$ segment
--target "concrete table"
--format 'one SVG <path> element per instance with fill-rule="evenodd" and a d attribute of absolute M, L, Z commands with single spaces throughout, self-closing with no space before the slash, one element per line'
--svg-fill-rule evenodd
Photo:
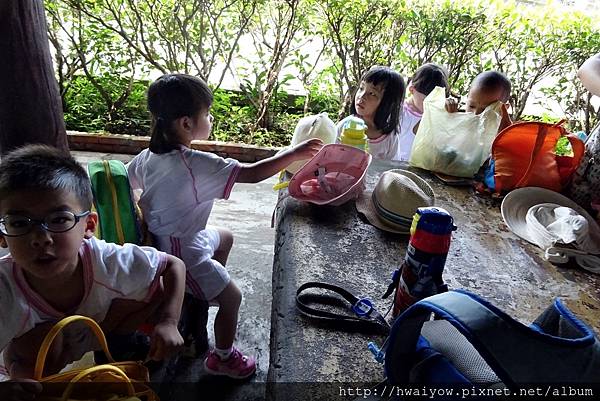
<path fill-rule="evenodd" d="M 409 236 L 386 233 L 362 221 L 357 212 L 353 201 L 337 207 L 311 205 L 286 196 L 280 201 L 277 211 L 277 228 L 274 258 L 271 351 L 268 381 L 275 383 L 376 382 L 383 379 L 383 366 L 376 362 L 366 347 L 369 340 L 381 344 L 385 338 L 380 336 L 346 332 L 319 327 L 299 314 L 295 306 L 296 289 L 305 281 L 323 281 L 340 285 L 359 295 L 368 296 L 375 301 L 376 307 L 383 315 L 391 304 L 391 299 L 381 300 L 393 272 L 403 260 Z M 451 289 L 462 288 L 480 295 L 524 323 L 529 324 L 558 296 L 564 300 L 569 308 L 596 331 L 600 333 L 600 276 L 575 268 L 562 268 L 545 261 L 541 250 L 514 235 L 503 222 L 498 202 L 477 196 L 471 188 L 446 186 L 426 171 L 411 168 L 432 186 L 436 195 L 436 205 L 445 208 L 454 217 L 458 230 L 454 233 L 444 273 L 444 279 Z M 374 161 L 368 171 L 366 184 L 368 189 L 373 189 L 381 173 L 392 168 L 408 168 L 405 163 Z M 291 391 L 284 386 L 273 386 L 272 399 L 290 399 Z M 317 392 L 328 390 L 326 385 L 299 386 L 302 392 L 312 389 Z M 329 390 L 339 396 L 338 387 L 329 385 Z"/>

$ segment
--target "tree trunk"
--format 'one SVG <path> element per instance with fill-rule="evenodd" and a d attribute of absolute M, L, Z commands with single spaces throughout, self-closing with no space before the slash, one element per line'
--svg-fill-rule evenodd
<path fill-rule="evenodd" d="M 0 154 L 5 154 L 11 150 L 29 143 L 38 143 L 50 145 L 68 151 L 68 146 L 61 100 L 53 69 L 49 46 L 44 8 L 42 0 L 1 0 L 0 5 L 0 56 L 3 60 L 0 64 Z"/>
<path fill-rule="evenodd" d="M 356 89 L 352 84 L 347 90 L 345 94 L 337 116 L 338 120 L 339 121 L 346 117 L 350 114 L 351 106 L 354 100 L 353 96 Z"/>
<path fill-rule="evenodd" d="M 262 93 L 259 100 L 260 107 L 257 113 L 258 117 L 254 127 L 252 131 L 256 131 L 259 128 L 270 129 L 270 123 L 269 108 L 274 89 L 277 82 L 278 75 L 281 69 L 279 64 L 276 66 L 272 66 L 269 72 L 267 82 L 265 88 Z"/>

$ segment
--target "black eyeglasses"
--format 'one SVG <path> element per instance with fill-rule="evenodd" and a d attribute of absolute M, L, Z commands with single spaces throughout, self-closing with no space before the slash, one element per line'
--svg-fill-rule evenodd
<path fill-rule="evenodd" d="M 0 218 L 0 233 L 5 236 L 12 237 L 16 237 L 28 234 L 35 225 L 39 225 L 46 230 L 53 233 L 62 233 L 70 230 L 84 217 L 90 214 L 90 211 L 86 211 L 79 214 L 75 214 L 69 211 L 57 211 L 49 214 L 42 220 L 32 219 L 26 216 L 14 214 L 9 214 Z"/>

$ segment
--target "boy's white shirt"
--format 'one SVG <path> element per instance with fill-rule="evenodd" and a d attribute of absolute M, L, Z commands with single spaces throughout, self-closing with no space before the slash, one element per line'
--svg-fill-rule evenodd
<path fill-rule="evenodd" d="M 197 233 L 205 228 L 211 211 L 214 199 L 227 199 L 240 171 L 240 163 L 234 159 L 225 159 L 215 154 L 193 150 L 183 146 L 166 154 L 155 154 L 146 149 L 136 156 L 127 166 L 130 184 L 133 190 L 143 189 L 139 202 L 149 229 L 154 235 L 183 237 Z"/>
<path fill-rule="evenodd" d="M 374 140 L 370 139 L 367 140 L 368 144 L 368 151 L 374 158 L 386 160 L 395 160 L 398 152 L 399 144 L 399 138 L 396 129 L 389 134 L 383 135 Z M 336 128 L 337 133 L 336 142 L 340 144 L 340 139 L 344 124 L 352 116 L 348 116 L 337 123 Z"/>
<path fill-rule="evenodd" d="M 67 313 L 56 310 L 29 287 L 21 269 L 15 264 L 10 254 L 0 259 L 0 301 L 2 305 L 0 309 L 0 350 L 4 349 L 12 339 L 19 337 L 41 323 L 58 320 L 68 315 L 77 314 L 87 316 L 98 322 L 103 322 L 113 300 L 117 298 L 148 302 L 160 284 L 160 277 L 166 266 L 167 260 L 166 254 L 150 247 L 142 247 L 131 244 L 119 245 L 92 238 L 83 240 L 79 253 L 82 262 L 84 283 L 84 298 L 76 309 Z M 67 291 L 59 283 L 55 283 L 56 291 Z"/>

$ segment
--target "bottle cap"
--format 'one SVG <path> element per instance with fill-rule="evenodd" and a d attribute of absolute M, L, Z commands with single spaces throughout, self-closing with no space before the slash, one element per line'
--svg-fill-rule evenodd
<path fill-rule="evenodd" d="M 366 130 L 367 126 L 365 122 L 361 118 L 353 116 L 351 116 L 344 124 L 343 128 L 345 129 L 358 130 Z"/>
<path fill-rule="evenodd" d="M 447 234 L 458 229 L 453 223 L 453 218 L 445 209 L 438 207 L 419 207 L 414 217 L 418 219 L 417 227 L 433 234 Z"/>

